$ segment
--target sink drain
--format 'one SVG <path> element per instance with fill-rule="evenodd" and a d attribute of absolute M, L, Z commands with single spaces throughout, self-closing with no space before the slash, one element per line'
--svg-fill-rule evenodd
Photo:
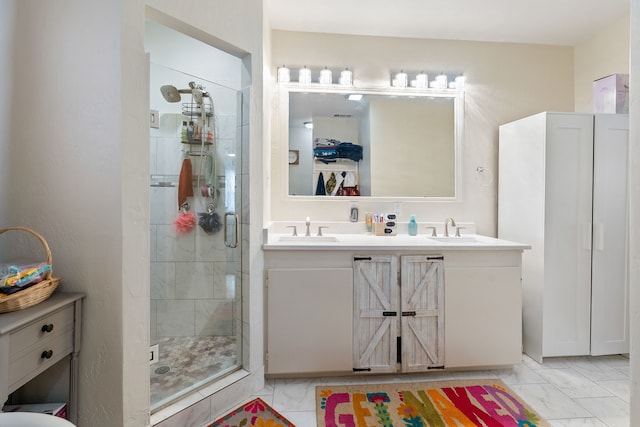
<path fill-rule="evenodd" d="M 170 371 L 170 367 L 166 366 L 161 366 L 154 370 L 154 373 L 159 374 L 165 374 Z"/>

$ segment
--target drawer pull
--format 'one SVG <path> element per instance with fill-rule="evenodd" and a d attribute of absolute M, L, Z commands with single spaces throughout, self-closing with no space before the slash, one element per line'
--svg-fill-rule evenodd
<path fill-rule="evenodd" d="M 53 351 L 51 350 L 47 350 L 42 352 L 41 357 L 43 359 L 50 359 L 52 357 L 53 353 Z"/>
<path fill-rule="evenodd" d="M 42 326 L 41 331 L 47 333 L 52 331 L 54 327 L 54 325 L 50 323 Z"/>

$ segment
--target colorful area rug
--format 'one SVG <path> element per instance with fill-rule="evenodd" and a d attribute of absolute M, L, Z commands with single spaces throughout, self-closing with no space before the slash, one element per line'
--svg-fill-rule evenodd
<path fill-rule="evenodd" d="M 395 427 L 436 427 L 463 426 L 500 427 L 504 426 L 521 427 L 550 427 L 547 423 L 501 381 L 496 379 L 476 380 L 408 383 L 355 385 L 343 386 L 320 386 L 316 387 L 317 419 L 317 427 L 372 426 Z"/>
<path fill-rule="evenodd" d="M 294 427 L 296 426 L 268 405 L 260 398 L 256 398 L 231 412 L 213 423 L 208 427 Z"/>

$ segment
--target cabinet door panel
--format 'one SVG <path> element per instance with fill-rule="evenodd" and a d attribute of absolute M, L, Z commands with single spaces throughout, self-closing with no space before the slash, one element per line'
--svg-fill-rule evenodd
<path fill-rule="evenodd" d="M 511 365 L 521 363 L 522 325 L 521 321 L 522 309 L 521 271 L 519 267 L 505 267 L 501 268 L 447 268 L 445 272 L 445 368 L 459 367 Z"/>
<path fill-rule="evenodd" d="M 627 256 L 627 169 L 629 126 L 628 115 L 607 115 L 595 117 L 594 152 L 593 231 L 591 325 L 591 355 L 597 355 L 625 353 L 629 352 L 629 309 L 628 296 L 629 290 Z"/>
<path fill-rule="evenodd" d="M 267 309 L 267 374 L 324 372 L 344 372 L 352 370 L 352 343 L 353 270 L 345 268 L 327 269 L 299 269 L 268 269 Z"/>
<path fill-rule="evenodd" d="M 442 257 L 437 258 L 426 256 L 401 256 L 401 298 L 402 372 L 414 372 L 425 371 L 433 367 L 438 367 L 444 365 L 444 332 L 443 323 L 444 319 L 443 266 Z"/>
<path fill-rule="evenodd" d="M 354 257 L 354 308 L 353 313 L 354 329 L 353 352 L 353 365 L 355 369 L 365 369 L 375 372 L 395 372 L 397 368 L 397 350 L 396 341 L 398 334 L 398 302 L 397 261 L 394 256 L 381 256 Z"/>

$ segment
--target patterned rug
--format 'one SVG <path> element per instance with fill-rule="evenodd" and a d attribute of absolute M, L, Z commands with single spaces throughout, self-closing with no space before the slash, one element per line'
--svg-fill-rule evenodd
<path fill-rule="evenodd" d="M 338 386 L 316 386 L 317 420 L 317 427 L 359 426 L 408 427 L 426 427 L 473 426 L 496 427 L 508 426 L 517 427 L 550 427 L 547 423 L 501 381 L 497 379 L 452 381 Z"/>
<path fill-rule="evenodd" d="M 294 427 L 296 426 L 268 405 L 260 398 L 256 398 L 231 412 L 213 423 L 208 427 Z"/>

